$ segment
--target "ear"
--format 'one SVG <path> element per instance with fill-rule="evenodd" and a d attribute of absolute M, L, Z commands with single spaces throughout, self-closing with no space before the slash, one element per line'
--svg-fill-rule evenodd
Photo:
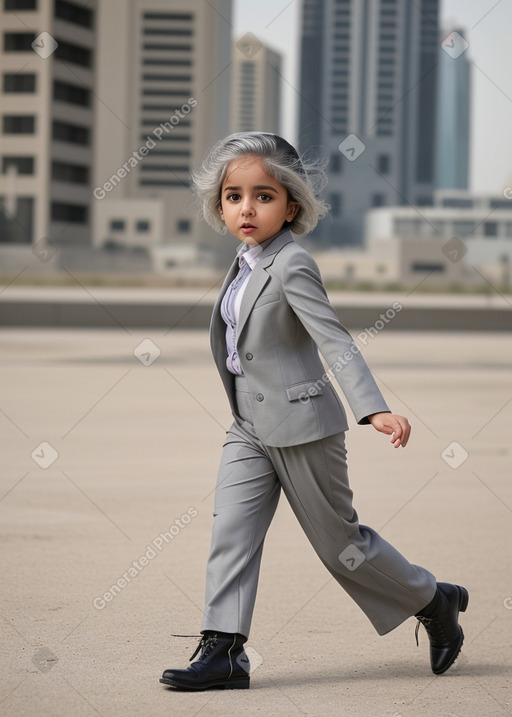
<path fill-rule="evenodd" d="M 299 210 L 299 203 L 295 201 L 290 201 L 288 204 L 286 217 L 286 221 L 291 222 L 292 222 L 296 215 Z"/>

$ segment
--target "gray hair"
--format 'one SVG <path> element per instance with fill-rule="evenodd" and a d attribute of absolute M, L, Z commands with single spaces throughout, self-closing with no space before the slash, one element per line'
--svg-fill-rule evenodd
<path fill-rule="evenodd" d="M 192 174 L 195 193 L 202 205 L 201 214 L 211 228 L 221 234 L 226 233 L 226 228 L 220 216 L 221 196 L 221 189 L 229 163 L 238 157 L 249 154 L 262 157 L 264 170 L 287 189 L 290 200 L 295 201 L 300 205 L 294 218 L 288 225 L 293 232 L 299 235 L 310 232 L 328 212 L 330 207 L 319 196 L 328 181 L 325 172 L 326 161 L 320 159 L 309 161 L 300 157 L 294 147 L 278 135 L 264 132 L 239 132 L 231 135 L 215 144 L 199 167 Z"/>

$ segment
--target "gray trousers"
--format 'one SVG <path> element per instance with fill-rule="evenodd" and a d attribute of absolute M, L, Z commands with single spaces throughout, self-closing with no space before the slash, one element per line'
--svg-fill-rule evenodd
<path fill-rule="evenodd" d="M 352 494 L 348 480 L 344 432 L 317 441 L 290 447 L 273 447 L 262 444 L 255 435 L 251 420 L 251 404 L 244 377 L 236 377 L 237 405 L 244 423 L 234 422 L 227 434 L 220 465 L 216 487 L 211 550 L 207 566 L 205 608 L 202 629 L 249 635 L 257 588 L 264 539 L 276 509 L 282 487 L 294 513 L 316 552 L 330 573 L 366 614 L 379 634 L 385 634 L 419 611 L 431 601 L 436 591 L 436 580 L 430 572 L 409 562 L 394 548 L 369 527 L 360 524 L 352 503 Z"/>

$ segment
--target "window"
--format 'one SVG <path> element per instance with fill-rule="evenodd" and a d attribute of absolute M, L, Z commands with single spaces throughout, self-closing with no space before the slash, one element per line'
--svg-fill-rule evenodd
<path fill-rule="evenodd" d="M 7 32 L 4 35 L 4 52 L 33 52 L 32 46 L 31 46 L 36 37 L 35 33 Z"/>
<path fill-rule="evenodd" d="M 58 42 L 58 46 L 55 52 L 55 56 L 59 59 L 67 61 L 71 63 L 85 67 L 92 67 L 92 53 L 90 49 L 85 47 L 64 41 L 58 38 L 54 38 Z"/>
<path fill-rule="evenodd" d="M 415 236 L 419 233 L 421 224 L 421 220 L 409 219 L 396 219 L 394 223 L 394 232 L 397 236 L 406 237 L 411 236 Z"/>
<path fill-rule="evenodd" d="M 3 134 L 35 134 L 35 116 L 29 115 L 3 115 Z"/>
<path fill-rule="evenodd" d="M 78 125 L 71 124 L 58 121 L 53 121 L 53 139 L 58 141 L 87 146 L 91 144 L 90 132 L 89 128 Z"/>
<path fill-rule="evenodd" d="M 190 181 L 188 180 L 178 181 L 180 180 L 167 180 L 161 179 L 157 180 L 151 179 L 143 179 L 139 182 L 139 186 L 167 186 L 171 186 L 185 188 L 190 186 Z"/>
<path fill-rule="evenodd" d="M 192 75 L 185 75 L 165 74 L 161 74 L 143 74 L 141 78 L 145 81 L 150 81 L 165 82 L 169 81 L 176 82 L 186 82 L 190 83 L 192 80 Z"/>
<path fill-rule="evenodd" d="M 341 173 L 342 169 L 341 154 L 340 156 L 339 152 L 335 154 L 332 154 L 330 160 L 329 171 L 334 174 L 338 174 Z"/>
<path fill-rule="evenodd" d="M 9 167 L 14 166 L 19 175 L 34 175 L 34 157 L 28 156 L 4 156 L 2 159 L 2 173 L 6 174 Z"/>
<path fill-rule="evenodd" d="M 150 58 L 145 58 L 143 61 L 143 65 L 164 66 L 180 66 L 189 67 L 192 65 L 192 61 L 187 59 L 172 59 Z"/>
<path fill-rule="evenodd" d="M 191 139 L 190 136 L 182 135 L 171 134 L 169 135 L 160 137 L 160 143 L 167 142 L 190 142 Z M 147 134 L 141 134 L 140 138 L 144 143 L 147 139 Z"/>
<path fill-rule="evenodd" d="M 191 94 L 191 90 L 187 89 L 174 90 L 154 89 L 144 89 L 142 93 L 143 96 L 169 96 L 184 98 L 184 102 Z"/>
<path fill-rule="evenodd" d="M 445 273 L 445 268 L 444 264 L 423 262 L 417 261 L 419 262 L 414 262 L 411 266 L 411 270 L 414 272 Z"/>
<path fill-rule="evenodd" d="M 110 222 L 110 231 L 124 231 L 125 229 L 125 221 L 121 219 L 112 219 Z"/>
<path fill-rule="evenodd" d="M 147 42 L 143 43 L 142 50 L 152 50 L 175 51 L 192 51 L 192 45 L 180 43 L 181 44 L 169 43 L 153 43 Z"/>
<path fill-rule="evenodd" d="M 191 230 L 191 224 L 190 220 L 185 219 L 181 219 L 177 221 L 176 225 L 176 229 L 177 233 L 189 233 Z"/>
<path fill-rule="evenodd" d="M 193 14 L 191 13 L 159 12 L 144 12 L 143 16 L 145 20 L 184 21 L 191 21 L 193 18 Z"/>
<path fill-rule="evenodd" d="M 143 33 L 145 35 L 165 35 L 170 36 L 191 37 L 193 33 L 191 29 L 164 28 L 144 28 Z"/>
<path fill-rule="evenodd" d="M 75 85 L 56 80 L 54 81 L 53 94 L 54 99 L 72 104 L 88 107 L 91 105 L 91 93 L 89 89 Z"/>
<path fill-rule="evenodd" d="M 34 93 L 36 90 L 36 75 L 31 73 L 22 74 L 12 73 L 4 73 L 3 78 L 3 89 L 4 93 Z"/>
<path fill-rule="evenodd" d="M 496 222 L 485 222 L 484 225 L 484 236 L 489 237 L 497 237 L 498 235 L 498 223 Z"/>
<path fill-rule="evenodd" d="M 340 193 L 336 193 L 329 194 L 328 202 L 331 207 L 330 212 L 333 217 L 337 217 L 341 216 L 342 212 L 342 197 Z"/>
<path fill-rule="evenodd" d="M 87 224 L 88 220 L 88 207 L 84 205 L 80 205 L 64 203 L 54 202 L 51 205 L 51 220 L 55 222 L 77 223 L 82 224 Z"/>
<path fill-rule="evenodd" d="M 379 154 L 377 157 L 377 167 L 378 171 L 382 174 L 389 174 L 391 170 L 391 160 L 389 155 L 385 154 Z"/>
<path fill-rule="evenodd" d="M 78 25 L 92 29 L 94 16 L 92 11 L 82 6 L 80 6 L 66 0 L 55 0 L 55 17 L 59 18 Z"/>
<path fill-rule="evenodd" d="M 453 233 L 458 236 L 467 236 L 473 233 L 475 229 L 475 221 L 454 221 L 453 226 Z"/>
<path fill-rule="evenodd" d="M 512 205 L 509 199 L 490 199 L 489 205 L 491 209 L 499 209 L 512 210 Z"/>
<path fill-rule="evenodd" d="M 0 243 L 22 243 L 27 244 L 31 243 L 33 234 L 34 201 L 34 197 L 16 196 L 16 212 L 14 216 L 8 215 L 5 211 L 5 197 L 0 197 Z"/>
<path fill-rule="evenodd" d="M 189 172 L 190 170 L 189 165 L 173 165 L 167 164 L 163 165 L 159 164 L 149 164 L 143 163 L 140 167 L 140 171 L 145 172 Z"/>
<path fill-rule="evenodd" d="M 466 199 L 458 197 L 447 197 L 442 199 L 442 206 L 449 208 L 461 208 L 468 209 L 473 208 L 475 202 L 471 199 Z"/>
<path fill-rule="evenodd" d="M 371 206 L 374 207 L 380 207 L 385 206 L 386 202 L 385 199 L 385 195 L 380 193 L 374 193 L 371 198 Z"/>
<path fill-rule="evenodd" d="M 17 10 L 37 10 L 37 4 L 36 0 L 4 0 L 4 8 L 6 11 Z"/>
<path fill-rule="evenodd" d="M 151 227 L 151 225 L 150 221 L 146 220 L 138 220 L 136 223 L 136 231 L 139 232 L 149 232 Z"/>
<path fill-rule="evenodd" d="M 431 223 L 433 227 L 431 234 L 437 234 L 441 236 L 446 236 L 448 228 L 447 222 L 440 220 L 436 218 L 432 218 Z"/>
<path fill-rule="evenodd" d="M 80 184 L 89 184 L 89 169 L 87 166 L 54 161 L 52 163 L 51 174 L 52 180 Z"/>

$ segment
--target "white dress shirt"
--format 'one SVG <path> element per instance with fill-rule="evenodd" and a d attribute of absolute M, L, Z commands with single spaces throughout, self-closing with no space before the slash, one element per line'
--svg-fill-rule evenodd
<path fill-rule="evenodd" d="M 226 366 L 231 373 L 243 375 L 243 371 L 240 362 L 237 350 L 236 341 L 237 326 L 239 319 L 241 302 L 252 272 L 258 261 L 268 240 L 250 248 L 244 243 L 237 254 L 240 269 L 237 275 L 228 288 L 221 303 L 221 315 L 226 324 L 226 341 L 227 351 Z"/>

